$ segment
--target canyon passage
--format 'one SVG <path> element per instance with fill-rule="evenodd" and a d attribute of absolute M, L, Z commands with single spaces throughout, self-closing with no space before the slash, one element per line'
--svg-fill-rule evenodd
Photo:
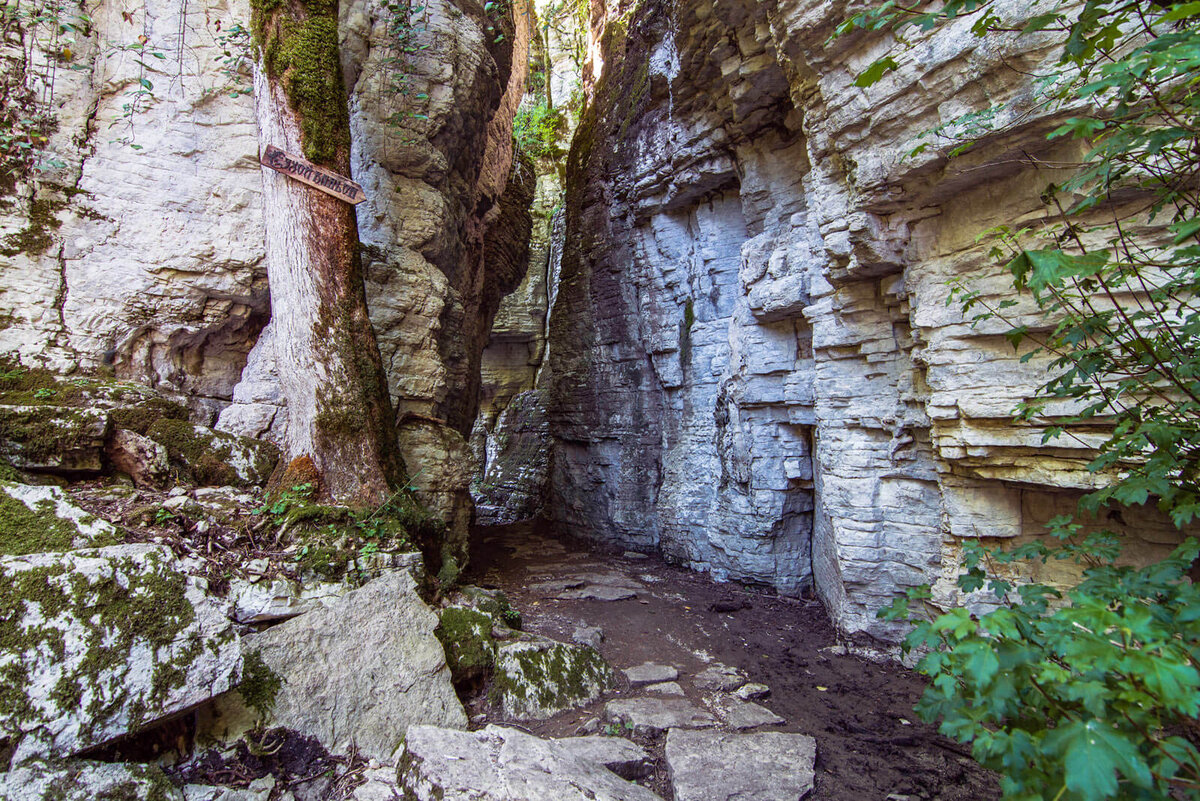
<path fill-rule="evenodd" d="M 573 801 L 1194 797 L 1200 784 L 1200 592 L 1193 587 L 1200 471 L 1198 238 L 1200 8 L 1192 2 L 1109 7 L 948 0 L 922 9 L 796 0 L 87 0 L 19 0 L 0 8 L 0 799 L 146 801 Z"/>

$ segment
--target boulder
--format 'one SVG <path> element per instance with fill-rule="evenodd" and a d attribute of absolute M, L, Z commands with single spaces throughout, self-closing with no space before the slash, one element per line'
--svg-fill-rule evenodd
<path fill-rule="evenodd" d="M 474 732 L 457 731 L 417 725 L 409 729 L 398 764 L 401 797 L 418 801 L 590 801 L 661 801 L 658 796 L 645 788 L 622 779 L 596 761 L 577 745 L 564 745 L 563 741 L 542 739 L 515 729 L 493 726 Z M 599 759 L 608 759 L 612 754 L 601 754 Z"/>
<path fill-rule="evenodd" d="M 45 553 L 0 558 L 0 675 L 0 736 L 15 744 L 14 765 L 31 756 L 64 757 L 108 742 L 168 716 L 182 712 L 233 687 L 239 681 L 241 660 L 237 637 L 226 614 L 226 603 L 209 596 L 205 580 L 188 575 L 166 547 L 149 545 L 124 545 L 62 554 Z"/>
<path fill-rule="evenodd" d="M 118 544 L 120 538 L 118 532 L 111 524 L 90 514 L 76 504 L 59 487 L 26 485 L 13 482 L 0 481 L 0 555 L 16 556 L 42 552 L 61 551 Z"/>
<path fill-rule="evenodd" d="M 275 691 L 261 701 L 272 724 L 314 736 L 330 751 L 343 754 L 354 745 L 366 756 L 388 761 L 401 742 L 408 726 L 416 723 L 465 728 L 467 717 L 455 694 L 441 644 L 433 634 L 438 618 L 417 594 L 414 578 L 405 570 L 385 575 L 323 607 L 243 639 L 248 661 L 260 661 L 271 676 Z"/>
<path fill-rule="evenodd" d="M 170 782 L 160 769 L 149 765 L 71 761 L 59 764 L 45 763 L 34 761 L 0 774 L 0 797 L 8 801 L 94 801 L 99 798 L 114 801 L 184 801 L 184 794 Z"/>
<path fill-rule="evenodd" d="M 814 738 L 805 735 L 775 732 L 738 734 L 716 731 L 698 731 L 673 728 L 668 732 L 665 753 L 676 801 L 798 801 L 808 795 L 813 787 L 816 750 Z"/>
<path fill-rule="evenodd" d="M 145 436 L 165 447 L 172 468 L 181 475 L 201 485 L 234 486 L 255 486 L 265 484 L 278 460 L 279 452 L 273 444 L 227 433 L 185 421 L 162 418 L 148 427 Z"/>
<path fill-rule="evenodd" d="M 590 703 L 615 685 L 615 675 L 606 661 L 591 647 L 565 643 L 534 635 L 524 635 L 521 640 L 500 644 L 496 652 L 493 696 L 506 716 L 517 720 L 546 719 L 562 711 Z"/>
<path fill-rule="evenodd" d="M 129 429 L 115 429 L 109 437 L 105 445 L 105 453 L 111 466 L 117 471 L 127 474 L 138 488 L 159 486 L 169 478 L 169 458 L 166 448 L 154 440 Z"/>

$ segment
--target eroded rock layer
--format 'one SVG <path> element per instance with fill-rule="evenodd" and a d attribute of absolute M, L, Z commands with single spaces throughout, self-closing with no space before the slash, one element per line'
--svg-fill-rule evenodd
<path fill-rule="evenodd" d="M 1003 337 L 1004 322 L 975 328 L 946 296 L 960 279 L 995 300 L 1010 284 L 975 237 L 986 228 L 1038 216 L 1047 176 L 1013 156 L 1045 153 L 1052 120 L 1034 118 L 952 163 L 936 145 L 912 156 L 923 132 L 965 112 L 999 103 L 1003 123 L 1031 110 L 1028 78 L 1053 52 L 999 37 L 974 38 L 964 20 L 902 52 L 899 68 L 868 90 L 854 86 L 855 76 L 891 45 L 879 34 L 828 40 L 845 9 L 813 0 L 650 2 L 597 7 L 591 95 L 568 165 L 566 245 L 557 300 L 551 314 L 549 417 L 554 440 L 549 508 L 572 532 L 663 553 L 700 569 L 796 594 L 814 587 L 843 628 L 889 634 L 873 613 L 902 588 L 931 581 L 939 603 L 955 603 L 954 583 L 963 538 L 1035 536 L 1096 480 L 1085 468 L 1098 438 L 1093 430 L 1043 444 L 1041 428 L 1014 424 L 1010 412 L 1044 380 L 1043 362 L 1024 363 Z M 1141 556 L 1162 552 L 1170 526 L 1148 512 L 1124 515 L 1142 539 Z"/>

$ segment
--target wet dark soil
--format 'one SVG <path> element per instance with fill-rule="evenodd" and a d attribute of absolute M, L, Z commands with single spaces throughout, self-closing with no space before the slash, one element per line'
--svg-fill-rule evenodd
<path fill-rule="evenodd" d="M 817 742 L 816 783 L 811 798 L 821 801 L 983 801 L 1000 797 L 995 776 L 979 767 L 964 748 L 917 719 L 912 709 L 924 686 L 922 677 L 894 662 L 879 663 L 846 652 L 818 601 L 787 599 L 733 583 L 717 583 L 705 576 L 667 564 L 656 557 L 625 554 L 560 536 L 544 525 L 524 525 L 476 530 L 467 582 L 503 590 L 523 616 L 525 630 L 568 641 L 577 626 L 600 626 L 605 637 L 599 651 L 616 669 L 628 668 L 648 661 L 673 665 L 680 670 L 679 682 L 690 699 L 700 702 L 702 694 L 689 679 L 714 662 L 740 668 L 751 681 L 768 685 L 772 692 L 761 704 L 786 720 L 786 724 L 761 729 L 805 733 Z M 569 736 L 600 730 L 604 700 L 643 694 L 624 686 L 595 704 L 542 721 L 521 723 L 523 728 L 543 736 Z M 610 583 L 636 587 L 636 596 L 622 600 L 557 599 L 545 587 L 561 580 L 595 586 Z M 670 799 L 664 765 L 645 782 Z M 502 721 L 475 709 L 473 725 Z M 661 741 L 642 741 L 661 755 Z"/>

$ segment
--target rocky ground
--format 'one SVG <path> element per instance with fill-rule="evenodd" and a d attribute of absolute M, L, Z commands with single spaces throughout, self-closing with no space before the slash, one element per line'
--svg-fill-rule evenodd
<path fill-rule="evenodd" d="M 815 738 L 814 800 L 859 801 L 866 799 L 982 799 L 999 797 L 995 778 L 972 762 L 965 749 L 919 721 L 912 710 L 923 686 L 920 677 L 896 664 L 855 655 L 866 651 L 841 644 L 817 601 L 782 598 L 733 583 L 721 584 L 638 553 L 605 552 L 590 544 L 559 537 L 540 527 L 518 525 L 477 530 L 469 581 L 502 590 L 522 614 L 524 629 L 558 639 L 591 642 L 620 673 L 617 687 L 592 704 L 522 725 L 535 735 L 558 737 L 596 733 L 629 735 L 653 754 L 653 765 L 641 782 L 665 798 L 672 798 L 671 773 L 679 774 L 681 764 L 670 761 L 672 740 L 663 729 L 680 730 L 801 733 Z M 706 767 L 706 794 L 686 797 L 725 799 L 718 790 L 740 766 L 761 769 L 740 759 L 739 752 L 718 757 Z M 475 708 L 471 723 L 504 722 L 504 716 Z"/>
<path fill-rule="evenodd" d="M 185 411 L 140 385 L 99 379 L 70 380 L 15 367 L 0 374 L 0 797 L 4 801 L 456 801 L 795 801 L 800 798 L 892 800 L 994 798 L 996 785 L 960 748 L 911 718 L 921 681 L 901 667 L 869 661 L 837 641 L 818 602 L 780 598 L 677 569 L 645 554 L 590 549 L 535 525 L 477 530 L 469 571 L 443 557 L 435 575 L 425 568 L 447 530 L 406 490 L 372 511 L 320 503 L 319 480 L 302 458 L 273 471 L 274 452 L 188 421 Z"/>

